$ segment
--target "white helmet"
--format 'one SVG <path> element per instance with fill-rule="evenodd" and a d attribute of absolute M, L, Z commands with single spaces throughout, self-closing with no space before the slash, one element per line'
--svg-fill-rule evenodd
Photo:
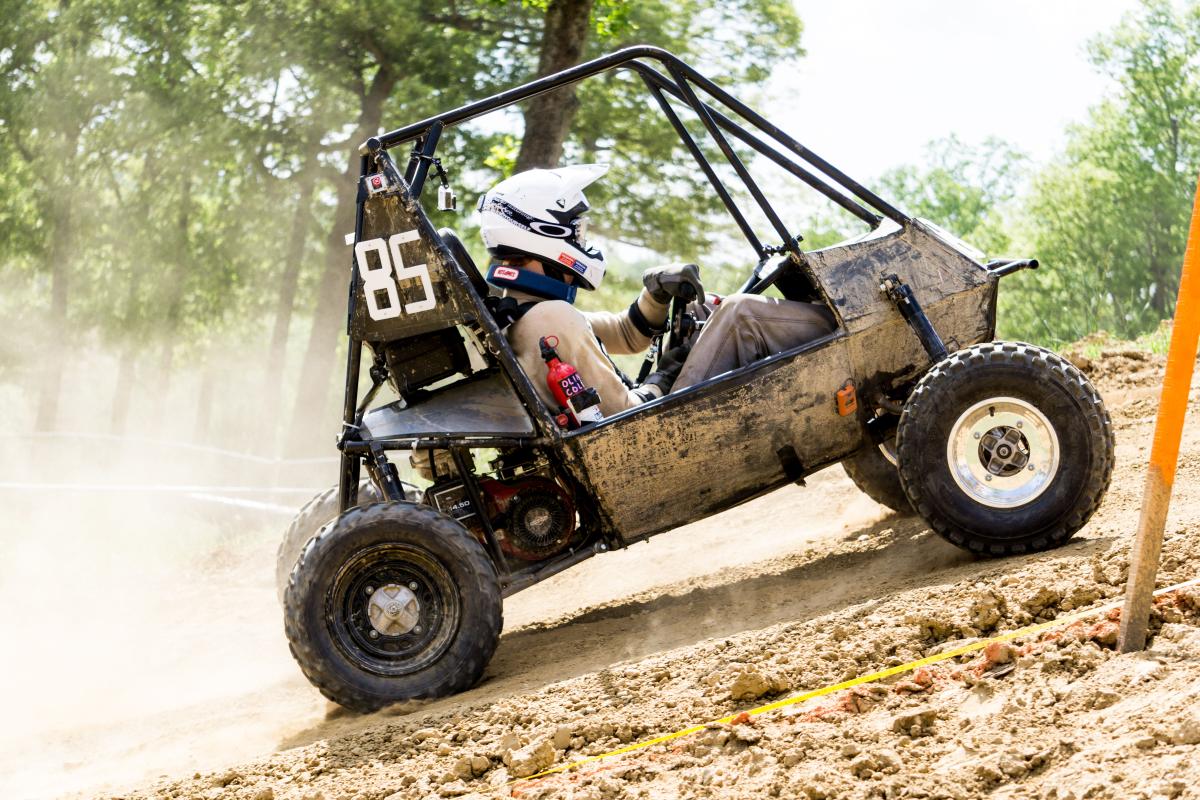
<path fill-rule="evenodd" d="M 608 172 L 607 164 L 589 164 L 550 169 L 531 169 L 503 180 L 482 197 L 479 204 L 481 232 L 485 245 L 494 257 L 533 257 L 547 267 L 547 274 L 553 276 L 557 271 L 570 270 L 582 288 L 595 289 L 600 283 L 606 270 L 601 250 L 588 246 L 586 239 L 587 219 L 583 216 L 590 207 L 581 190 Z"/>

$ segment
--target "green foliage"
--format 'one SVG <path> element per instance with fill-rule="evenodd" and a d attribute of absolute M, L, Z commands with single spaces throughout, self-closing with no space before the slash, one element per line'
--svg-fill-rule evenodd
<path fill-rule="evenodd" d="M 1045 268 L 1006 284 L 1001 312 L 1009 331 L 1054 343 L 1069 342 L 1101 328 L 1127 340 L 1154 329 L 1173 309 L 1196 176 L 1200 168 L 1200 10 L 1193 1 L 1182 12 L 1166 0 L 1145 0 L 1138 11 L 1126 17 L 1117 29 L 1092 43 L 1092 61 L 1115 81 L 1115 94 L 1092 110 L 1087 122 L 1070 131 L 1065 156 L 1037 177 L 1028 206 L 1028 239 Z"/>
<path fill-rule="evenodd" d="M 952 136 L 928 144 L 926 164 L 921 167 L 904 166 L 887 171 L 880 179 L 882 196 L 892 198 L 906 213 L 933 221 L 993 257 L 1006 255 L 1011 245 L 1002 211 L 1017 195 L 1027 162 L 1024 155 L 1003 141 L 991 137 L 978 147 L 973 147 Z"/>
<path fill-rule="evenodd" d="M 487 167 L 499 174 L 503 178 L 511 177 L 515 169 L 519 147 L 518 139 L 510 135 L 504 135 L 501 140 L 491 145 L 488 149 L 488 154 L 483 163 Z"/>

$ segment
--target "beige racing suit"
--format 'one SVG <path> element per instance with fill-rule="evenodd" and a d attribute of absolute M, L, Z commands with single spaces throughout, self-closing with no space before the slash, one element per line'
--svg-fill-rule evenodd
<path fill-rule="evenodd" d="M 637 327 L 628 309 L 622 312 L 583 312 L 563 300 L 544 300 L 509 289 L 505 294 L 521 303 L 536 301 L 507 331 L 508 339 L 521 366 L 543 400 L 552 411 L 558 409 L 546 382 L 547 367 L 540 353 L 539 340 L 546 336 L 556 336 L 559 342 L 556 350 L 562 361 L 575 367 L 585 384 L 596 389 L 601 399 L 601 413 L 606 417 L 661 396 L 660 388 L 653 383 L 631 388 L 622 381 L 605 351 L 615 354 L 634 354 L 642 352 L 650 345 L 651 336 Z M 660 329 L 666 321 L 667 306 L 655 300 L 643 289 L 635 302 L 647 324 Z"/>

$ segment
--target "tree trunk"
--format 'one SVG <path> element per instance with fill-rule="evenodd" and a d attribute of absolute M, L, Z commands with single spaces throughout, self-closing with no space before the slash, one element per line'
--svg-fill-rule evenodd
<path fill-rule="evenodd" d="M 337 417 L 331 416 L 331 380 L 337 341 L 344 324 L 352 253 L 345 245 L 344 236 L 354 230 L 359 162 L 358 146 L 367 136 L 375 134 L 380 127 L 383 106 L 396 81 L 388 65 L 384 65 L 377 72 L 368 91 L 363 95 L 359 122 L 351 141 L 348 164 L 338 187 L 338 200 L 331 229 L 326 241 L 325 266 L 318 284 L 314 315 L 288 431 L 286 451 L 291 454 L 302 454 L 327 441 L 328 431 L 335 429 Z M 314 420 L 323 423 L 314 429 Z"/>
<path fill-rule="evenodd" d="M 263 406 L 272 415 L 268 418 L 276 421 L 271 430 L 272 437 L 277 437 L 279 432 L 278 421 L 281 415 L 276 414 L 281 402 L 283 373 L 288 337 L 310 220 L 310 208 L 315 180 L 315 171 L 309 170 L 301 176 L 287 249 L 285 270 L 279 281 L 279 292 L 273 329 L 264 371 Z"/>
<path fill-rule="evenodd" d="M 550 168 L 557 166 L 562 154 L 563 144 L 579 105 L 573 84 L 529 99 L 524 112 L 525 130 L 515 168 L 517 172 L 537 167 Z M 538 78 L 575 66 L 581 61 L 589 30 L 590 14 L 595 0 L 550 0 L 547 8 L 537 71 Z"/>
<path fill-rule="evenodd" d="M 70 349 L 63 344 L 71 339 L 66 317 L 70 268 L 74 234 L 72 204 L 68 201 L 61 204 L 49 251 L 51 274 L 51 298 L 45 334 L 46 348 L 39 348 L 42 361 L 39 367 L 41 374 L 35 424 L 35 430 L 42 432 L 54 430 L 57 426 L 59 405 L 64 367 L 63 362 Z"/>
<path fill-rule="evenodd" d="M 210 362 L 203 370 L 201 381 L 197 396 L 197 410 L 192 438 L 192 441 L 198 444 L 208 444 L 212 412 L 214 389 L 216 382 L 216 366 Z"/>
<path fill-rule="evenodd" d="M 133 384 L 135 379 L 135 352 L 133 344 L 127 344 L 123 349 L 120 357 L 112 406 L 111 426 L 110 430 L 113 435 L 122 436 L 126 432 L 131 401 Z"/>
<path fill-rule="evenodd" d="M 164 435 L 164 413 L 170 385 L 175 344 L 178 336 L 184 297 L 185 274 L 190 266 L 190 219 L 191 179 L 185 178 L 182 187 L 177 219 L 175 251 L 166 276 L 166 292 L 162 299 L 166 309 L 161 332 L 163 339 L 156 385 L 152 389 L 154 400 L 147 418 L 146 430 L 159 435 Z M 169 431 L 169 435 L 177 435 L 176 431 Z"/>
<path fill-rule="evenodd" d="M 159 361 L 152 380 L 153 385 L 149 387 L 151 401 L 141 433 L 145 435 L 170 437 L 174 435 L 175 431 L 163 430 L 169 417 L 166 413 L 172 376 L 174 348 L 174 335 L 169 335 L 162 341 L 159 356 Z"/>

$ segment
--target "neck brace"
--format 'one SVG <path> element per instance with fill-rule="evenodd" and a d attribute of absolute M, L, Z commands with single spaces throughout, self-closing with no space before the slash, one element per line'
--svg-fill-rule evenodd
<path fill-rule="evenodd" d="M 485 281 L 501 289 L 516 289 L 541 298 L 548 299 L 562 300 L 573 304 L 577 291 L 577 287 L 549 277 L 526 270 L 497 264 L 491 264 Z"/>

